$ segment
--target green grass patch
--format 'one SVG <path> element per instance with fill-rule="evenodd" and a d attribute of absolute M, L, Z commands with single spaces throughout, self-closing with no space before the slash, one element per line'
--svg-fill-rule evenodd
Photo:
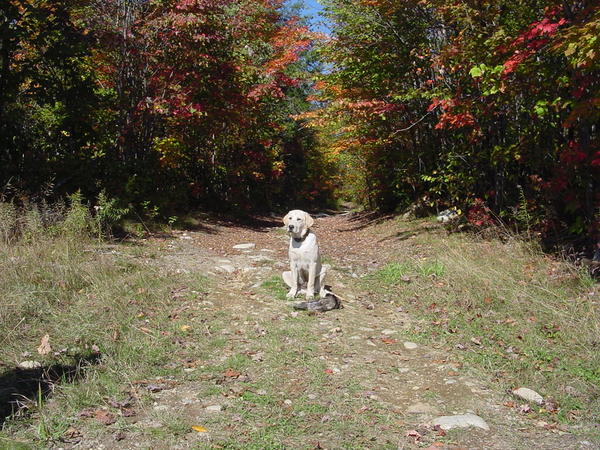
<path fill-rule="evenodd" d="M 267 280 L 262 283 L 261 287 L 265 292 L 273 297 L 278 300 L 287 300 L 286 295 L 289 289 L 287 287 L 285 283 L 280 275 L 276 275 Z"/>
<path fill-rule="evenodd" d="M 382 268 L 369 275 L 367 278 L 368 281 L 372 281 L 375 286 L 382 285 L 387 287 L 396 285 L 402 282 L 402 279 L 412 273 L 414 269 L 412 264 L 404 262 L 393 262 L 386 265 Z"/>

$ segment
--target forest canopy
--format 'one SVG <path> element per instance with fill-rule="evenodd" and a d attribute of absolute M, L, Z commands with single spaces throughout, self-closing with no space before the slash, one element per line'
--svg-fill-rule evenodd
<path fill-rule="evenodd" d="M 561 233 L 590 237 L 598 234 L 600 199 L 599 96 L 600 9 L 594 1 L 559 1 L 323 0 L 331 35 L 315 34 L 298 14 L 298 9 L 278 0 L 5 0 L 0 7 L 0 191 L 5 198 L 39 195 L 50 189 L 56 196 L 79 190 L 89 199 L 104 191 L 124 204 L 151 203 L 165 212 L 197 207 L 242 212 L 286 206 L 330 205 L 335 198 L 345 198 L 379 211 L 419 210 L 431 213 L 452 207 L 476 227 L 501 221 L 549 235 Z"/>

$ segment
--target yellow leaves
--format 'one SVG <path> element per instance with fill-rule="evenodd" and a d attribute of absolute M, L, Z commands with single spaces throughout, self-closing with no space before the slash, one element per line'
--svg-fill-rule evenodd
<path fill-rule="evenodd" d="M 191 331 L 192 327 L 188 325 L 182 325 L 180 328 L 180 330 L 186 333 L 190 331 Z"/>
<path fill-rule="evenodd" d="M 578 45 L 574 43 L 570 43 L 567 48 L 564 52 L 565 56 L 568 57 L 572 55 L 576 52 L 577 46 Z"/>
<path fill-rule="evenodd" d="M 165 138 L 156 138 L 153 143 L 154 145 L 154 150 L 161 155 L 160 158 L 162 164 L 167 167 L 174 168 L 178 167 L 186 157 L 184 145 L 177 139 L 173 137 L 167 137 Z"/>
<path fill-rule="evenodd" d="M 191 427 L 192 429 L 193 430 L 200 433 L 205 433 L 209 431 L 205 428 L 201 426 L 197 425 Z"/>

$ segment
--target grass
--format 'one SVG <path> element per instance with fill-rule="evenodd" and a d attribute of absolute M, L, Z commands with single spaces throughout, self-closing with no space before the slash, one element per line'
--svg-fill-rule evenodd
<path fill-rule="evenodd" d="M 559 421 L 588 423 L 600 420 L 600 304 L 598 287 L 587 275 L 567 264 L 543 255 L 533 246 L 518 240 L 503 242 L 459 234 L 447 235 L 426 234 L 418 236 L 413 243 L 427 249 L 432 258 L 392 262 L 360 281 L 362 287 L 384 295 L 393 287 L 403 283 L 402 294 L 396 301 L 419 320 L 411 331 L 411 337 L 459 351 L 469 366 L 494 379 L 505 389 L 528 387 L 558 402 L 558 412 L 540 410 L 542 416 L 555 416 Z"/>
<path fill-rule="evenodd" d="M 376 365 L 340 367 L 340 359 L 361 360 L 364 355 L 350 350 L 344 338 L 332 341 L 324 334 L 338 325 L 350 334 L 353 325 L 342 322 L 344 315 L 292 314 L 280 274 L 266 280 L 254 300 L 239 294 L 234 305 L 228 300 L 233 288 L 219 285 L 194 273 L 185 274 L 163 267 L 161 243 L 105 245 L 83 232 L 52 232 L 42 229 L 19 240 L 0 243 L 0 293 L 6 304 L 0 324 L 0 376 L 15 372 L 14 366 L 24 360 L 38 360 L 45 368 L 60 365 L 74 368 L 52 384 L 51 392 L 30 391 L 27 415 L 7 419 L 0 433 L 0 448 L 65 446 L 61 441 L 74 427 L 85 435 L 85 444 L 97 437 L 111 440 L 117 430 L 137 438 L 140 444 L 187 445 L 197 448 L 308 448 L 320 444 L 332 448 L 398 448 L 406 439 L 407 424 L 400 423 L 397 410 L 364 395 L 382 381 Z M 440 236 L 433 233 L 413 239 L 419 253 L 391 263 L 358 281 L 376 297 L 386 298 L 394 291 L 393 301 L 418 319 L 410 323 L 410 340 L 441 345 L 462 355 L 469 369 L 474 368 L 500 383 L 499 389 L 526 386 L 558 401 L 559 413 L 535 413 L 582 424 L 598 418 L 598 359 L 596 343 L 599 334 L 597 286 L 567 265 L 547 258 L 520 242 L 484 241 L 462 235 Z M 163 398 L 152 395 L 137 382 L 156 378 L 176 380 L 178 390 L 165 392 Z M 107 427 L 95 420 L 80 418 L 81 410 L 103 408 L 116 415 L 116 423 Z M 139 422 L 130 422 L 112 405 L 134 394 Z M 192 424 L 210 429 L 211 441 L 193 441 Z M 49 334 L 52 351 L 42 356 L 36 351 L 44 334 Z M 442 390 L 425 392 L 422 399 L 434 402 L 443 398 Z M 220 413 L 205 413 L 205 405 L 223 405 Z M 180 400 L 190 400 L 192 416 Z M 151 420 L 161 426 L 145 426 Z M 341 367 L 339 374 L 329 369 Z"/>
<path fill-rule="evenodd" d="M 289 289 L 287 287 L 282 279 L 280 275 L 276 275 L 263 282 L 261 286 L 265 292 L 273 297 L 278 300 L 287 300 L 286 296 Z"/>
<path fill-rule="evenodd" d="M 169 364 L 175 358 L 186 357 L 175 337 L 183 334 L 182 326 L 190 326 L 189 334 L 200 344 L 206 340 L 202 327 L 173 314 L 188 302 L 195 302 L 199 292 L 206 289 L 208 281 L 200 276 L 161 273 L 156 267 L 143 263 L 130 250 L 136 247 L 121 246 L 116 254 L 103 251 L 103 245 L 82 229 L 81 223 L 72 223 L 77 217 L 69 222 L 59 223 L 54 230 L 39 228 L 34 236 L 26 230 L 18 240 L 0 240 L 0 296 L 3 300 L 2 319 L 0 323 L 0 374 L 5 390 L 0 396 L 0 407 L 3 417 L 10 413 L 11 405 L 7 402 L 14 399 L 11 389 L 17 389 L 28 414 L 20 418 L 7 417 L 0 433 L 0 447 L 16 445 L 20 441 L 42 443 L 55 442 L 76 420 L 77 415 L 83 408 L 107 405 L 108 400 L 123 397 L 123 388 L 135 381 L 172 374 Z M 37 395 L 34 387 L 24 390 L 20 372 L 12 368 L 26 360 L 33 360 L 41 365 L 40 374 L 45 370 L 62 370 L 64 374 L 52 380 Z M 44 335 L 48 335 L 51 348 L 41 353 L 37 350 Z M 57 232 L 62 225 L 71 228 Z"/>

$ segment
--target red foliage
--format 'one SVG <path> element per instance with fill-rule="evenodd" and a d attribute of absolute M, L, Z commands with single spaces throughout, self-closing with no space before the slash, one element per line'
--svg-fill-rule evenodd
<path fill-rule="evenodd" d="M 506 77 L 513 72 L 526 60 L 550 42 L 548 38 L 556 34 L 560 27 L 569 23 L 565 18 L 555 19 L 555 16 L 563 9 L 559 7 L 547 11 L 545 18 L 540 21 L 533 23 L 523 32 L 509 45 L 509 49 L 514 49 L 512 54 L 504 63 L 503 77 Z M 500 51 L 505 51 L 501 47 Z"/>
<path fill-rule="evenodd" d="M 574 141 L 570 141 L 567 147 L 562 151 L 560 155 L 560 159 L 562 163 L 568 166 L 574 166 L 583 162 L 587 159 L 587 154 L 583 151 L 582 151 L 579 143 Z"/>
<path fill-rule="evenodd" d="M 493 225 L 494 223 L 490 210 L 482 199 L 476 198 L 473 203 L 467 214 L 467 219 L 469 223 L 478 227 L 483 227 Z"/>
<path fill-rule="evenodd" d="M 476 122 L 475 117 L 468 111 L 460 111 L 464 104 L 455 99 L 441 99 L 434 98 L 428 109 L 428 113 L 439 107 L 443 112 L 440 117 L 439 121 L 436 125 L 435 128 L 439 130 L 446 128 L 457 129 L 469 126 L 475 126 Z M 453 110 L 457 110 L 459 112 L 453 112 Z"/>

